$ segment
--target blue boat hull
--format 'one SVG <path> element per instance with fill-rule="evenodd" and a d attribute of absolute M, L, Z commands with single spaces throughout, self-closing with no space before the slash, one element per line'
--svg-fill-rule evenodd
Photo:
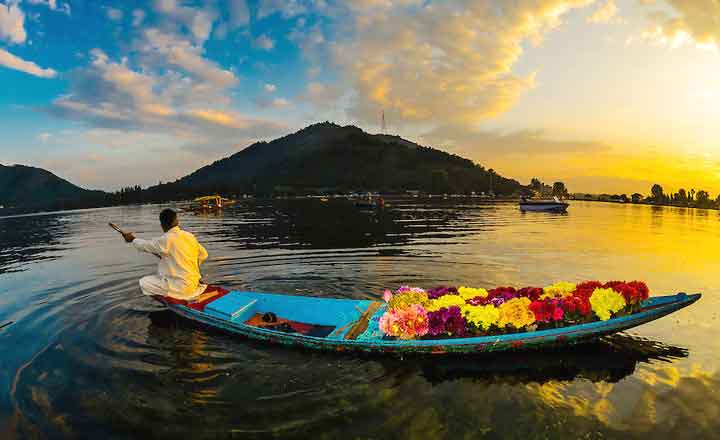
<path fill-rule="evenodd" d="M 404 340 L 386 339 L 378 327 L 379 320 L 385 310 L 384 304 L 377 308 L 373 308 L 373 301 L 365 300 L 336 299 L 248 292 L 233 291 L 205 305 L 201 310 L 186 305 L 165 303 L 171 310 L 188 319 L 241 336 L 270 343 L 289 345 L 321 350 L 396 353 L 426 353 L 430 354 L 487 352 L 536 348 L 548 345 L 569 344 L 618 332 L 652 321 L 688 306 L 701 298 L 700 294 L 687 295 L 683 293 L 666 296 L 653 297 L 642 303 L 639 312 L 606 320 L 538 331 L 487 336 L 456 338 Z M 272 312 L 281 317 L 333 329 L 330 333 L 323 337 L 266 328 L 247 323 L 267 312 Z M 350 335 L 357 322 L 362 321 L 364 316 L 365 324 L 359 333 Z"/>

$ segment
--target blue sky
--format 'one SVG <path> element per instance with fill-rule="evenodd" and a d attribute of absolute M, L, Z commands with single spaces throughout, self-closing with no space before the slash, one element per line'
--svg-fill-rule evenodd
<path fill-rule="evenodd" d="M 720 129 L 717 99 L 720 95 L 718 43 L 720 7 L 715 0 L 522 0 L 514 2 L 486 0 L 218 0 L 90 1 L 68 0 L 0 0 L 0 163 L 38 165 L 83 186 L 106 189 L 171 180 L 260 140 L 268 140 L 325 119 L 377 131 L 379 112 L 385 111 L 391 132 L 433 146 L 456 152 L 525 182 L 534 175 L 547 180 L 563 179 L 576 191 L 642 191 L 662 171 L 668 187 L 693 186 L 720 192 Z"/>

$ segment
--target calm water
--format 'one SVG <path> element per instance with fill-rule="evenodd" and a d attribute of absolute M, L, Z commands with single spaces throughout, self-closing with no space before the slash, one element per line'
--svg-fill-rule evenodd
<path fill-rule="evenodd" d="M 360 211 L 347 203 L 309 200 L 246 203 L 219 216 L 181 215 L 182 225 L 203 240 L 212 257 L 205 266 L 205 279 L 231 288 L 350 298 L 379 298 L 383 289 L 405 283 L 429 287 L 449 283 L 489 287 L 499 285 L 545 285 L 557 280 L 612 279 L 644 279 L 656 295 L 681 290 L 706 294 L 696 305 L 622 335 L 571 349 L 461 358 L 405 358 L 354 356 L 308 352 L 253 343 L 183 321 L 140 294 L 137 279 L 154 271 L 156 260 L 133 250 L 105 225 L 110 219 L 143 236 L 159 235 L 158 206 L 126 207 L 0 219 L 0 400 L 0 439 L 32 437 L 175 438 L 188 431 L 195 438 L 241 437 L 246 438 L 579 438 L 716 438 L 720 423 L 720 292 L 720 215 L 715 211 L 575 202 L 567 215 L 520 213 L 514 205 L 458 201 L 394 201 L 384 212 Z"/>

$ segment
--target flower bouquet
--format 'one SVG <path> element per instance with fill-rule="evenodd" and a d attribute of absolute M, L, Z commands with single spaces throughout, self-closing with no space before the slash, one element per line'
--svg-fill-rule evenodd
<path fill-rule="evenodd" d="M 641 302 L 649 298 L 649 290 L 646 284 L 640 281 L 612 281 L 604 283 L 597 281 L 586 281 L 581 283 L 559 282 L 543 288 L 529 287 L 518 289 L 511 287 L 498 287 L 490 290 L 467 287 L 443 287 L 427 290 L 417 287 L 402 286 L 394 292 L 386 290 L 383 296 L 387 304 L 386 310 L 379 322 L 380 329 L 387 337 L 405 339 L 477 336 L 529 331 L 573 325 L 610 318 L 639 311 Z"/>

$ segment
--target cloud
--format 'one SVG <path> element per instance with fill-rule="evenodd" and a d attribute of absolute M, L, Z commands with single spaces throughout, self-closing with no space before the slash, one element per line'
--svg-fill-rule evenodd
<path fill-rule="evenodd" d="M 268 83 L 267 83 L 263 85 L 263 90 L 268 93 L 272 93 L 276 91 L 277 89 L 276 85 Z"/>
<path fill-rule="evenodd" d="M 198 9 L 186 6 L 179 5 L 176 0 L 155 0 L 154 4 L 155 10 L 177 23 L 182 25 L 190 31 L 198 43 L 202 43 L 207 40 L 212 30 L 213 23 L 215 19 L 215 12 L 205 9 Z"/>
<path fill-rule="evenodd" d="M 120 21 L 123 17 L 123 12 L 122 10 L 110 7 L 107 7 L 106 12 L 107 17 L 111 20 L 116 21 Z"/>
<path fill-rule="evenodd" d="M 610 23 L 615 17 L 616 19 L 618 9 L 616 5 L 614 0 L 608 0 L 596 9 L 587 19 L 588 22 L 593 23 Z"/>
<path fill-rule="evenodd" d="M 261 0 L 258 2 L 257 17 L 258 19 L 262 19 L 276 13 L 281 13 L 284 18 L 288 18 L 307 13 L 309 9 L 309 4 L 313 3 L 300 0 Z"/>
<path fill-rule="evenodd" d="M 37 138 L 43 143 L 47 142 L 50 138 L 51 137 L 50 133 L 45 132 L 41 132 L 43 133 L 38 134 Z"/>
<path fill-rule="evenodd" d="M 352 28 L 351 37 L 329 45 L 334 61 L 340 66 L 347 84 L 356 93 L 349 107 L 349 116 L 363 123 L 375 123 L 381 108 L 394 123 L 425 124 L 475 124 L 501 114 L 511 108 L 518 98 L 535 84 L 535 74 L 517 75 L 512 69 L 522 54 L 526 43 L 539 44 L 544 34 L 560 25 L 562 16 L 571 9 L 588 5 L 593 0 L 540 0 L 529 2 L 499 2 L 491 4 L 466 0 L 451 0 L 431 3 L 418 0 L 396 2 L 376 0 L 350 2 L 351 23 L 344 22 L 342 26 Z"/>
<path fill-rule="evenodd" d="M 230 0 L 228 5 L 230 13 L 230 23 L 233 28 L 249 25 L 250 15 L 248 6 L 246 0 Z"/>
<path fill-rule="evenodd" d="M 6 5 L 4 4 L 0 4 L 0 39 L 4 39 L 12 43 L 20 44 L 26 41 L 27 35 L 24 26 L 25 15 L 17 3 L 10 2 Z"/>
<path fill-rule="evenodd" d="M 16 70 L 24 72 L 38 77 L 47 78 L 52 78 L 58 74 L 55 70 L 48 68 L 42 68 L 33 62 L 25 60 L 14 55 L 1 48 L 0 49 L 0 65 Z"/>
<path fill-rule="evenodd" d="M 71 15 L 71 6 L 67 3 L 58 3 L 57 0 L 26 0 L 29 4 L 38 5 L 42 5 L 46 6 L 51 10 L 61 12 L 67 15 Z"/>
<path fill-rule="evenodd" d="M 267 36 L 263 34 L 259 36 L 255 39 L 253 43 L 254 47 L 264 50 L 272 50 L 274 47 L 275 43 L 272 39 Z"/>
<path fill-rule="evenodd" d="M 713 0 L 667 0 L 667 4 L 675 11 L 676 15 L 671 15 L 663 11 L 654 11 L 648 14 L 654 25 L 643 33 L 642 38 L 675 47 L 688 43 L 694 43 L 702 47 L 711 47 L 716 48 L 720 47 L 720 2 Z"/>
<path fill-rule="evenodd" d="M 478 157 L 500 156 L 517 154 L 542 156 L 547 154 L 568 153 L 589 153 L 610 150 L 609 146 L 598 142 L 571 140 L 548 139 L 542 130 L 525 130 L 506 132 L 479 130 L 457 125 L 446 125 L 435 128 L 421 136 L 422 141 L 434 146 L 440 146 L 461 154 Z"/>
<path fill-rule="evenodd" d="M 144 10 L 140 9 L 134 9 L 132 13 L 132 24 L 135 28 L 141 25 L 145 18 L 145 14 Z"/>
<path fill-rule="evenodd" d="M 175 35 L 164 33 L 157 29 L 151 28 L 144 31 L 144 39 L 137 45 L 144 57 L 156 65 L 168 64 L 182 69 L 199 79 L 213 84 L 219 88 L 233 86 L 239 81 L 233 72 L 222 68 L 212 61 L 203 56 L 203 48 Z"/>

